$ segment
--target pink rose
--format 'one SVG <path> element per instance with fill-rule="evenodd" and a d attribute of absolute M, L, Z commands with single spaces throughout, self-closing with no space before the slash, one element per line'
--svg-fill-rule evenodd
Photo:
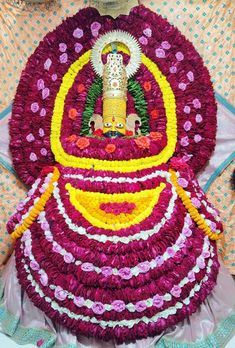
<path fill-rule="evenodd" d="M 52 250 L 57 253 L 61 253 L 59 252 L 63 249 L 62 248 L 59 244 L 55 244 L 54 246 L 53 244 Z"/>
<path fill-rule="evenodd" d="M 61 52 L 65 52 L 67 49 L 67 45 L 64 43 L 60 43 L 59 45 L 59 49 Z"/>
<path fill-rule="evenodd" d="M 177 67 L 173 66 L 171 66 L 170 69 L 170 73 L 176 73 L 177 71 Z"/>
<path fill-rule="evenodd" d="M 166 250 L 167 254 L 171 257 L 173 257 L 175 254 L 175 252 L 173 248 L 172 247 L 168 247 Z"/>
<path fill-rule="evenodd" d="M 141 262 L 138 266 L 138 267 L 140 271 L 140 273 L 145 273 L 149 271 L 150 267 L 150 263 L 147 261 L 143 262 Z"/>
<path fill-rule="evenodd" d="M 181 177 L 177 179 L 179 180 L 177 181 L 180 186 L 184 188 L 186 188 L 188 185 L 188 181 L 184 178 Z"/>
<path fill-rule="evenodd" d="M 100 27 L 101 29 L 101 24 L 100 23 L 95 21 L 95 22 L 92 23 L 90 29 L 91 27 L 91 31 L 99 31 Z"/>
<path fill-rule="evenodd" d="M 192 230 L 190 228 L 186 227 L 184 227 L 182 231 L 183 233 L 186 237 L 190 237 L 192 234 Z"/>
<path fill-rule="evenodd" d="M 99 314 L 103 314 L 105 312 L 105 308 L 103 304 L 100 302 L 96 302 L 92 305 L 92 309 L 94 313 Z"/>
<path fill-rule="evenodd" d="M 189 144 L 189 140 L 188 136 L 184 136 L 186 137 L 181 138 L 180 143 L 182 146 L 188 146 Z"/>
<path fill-rule="evenodd" d="M 188 272 L 188 276 L 187 277 L 190 282 L 194 282 L 195 280 L 195 274 L 192 270 Z"/>
<path fill-rule="evenodd" d="M 203 257 L 204 256 L 199 256 L 197 259 L 196 263 L 197 265 L 200 269 L 204 269 L 205 267 L 205 261 Z"/>
<path fill-rule="evenodd" d="M 80 53 L 83 48 L 83 45 L 79 43 L 75 43 L 74 48 L 75 48 L 75 52 L 78 53 Z"/>
<path fill-rule="evenodd" d="M 163 49 L 159 48 L 155 50 L 156 57 L 161 58 L 165 58 L 165 51 Z"/>
<path fill-rule="evenodd" d="M 171 294 L 175 297 L 179 298 L 182 291 L 182 290 L 178 285 L 174 285 L 170 292 L 171 292 Z"/>
<path fill-rule="evenodd" d="M 187 85 L 184 83 L 179 83 L 179 86 L 178 84 L 179 89 L 180 89 L 184 91 L 186 90 Z"/>
<path fill-rule="evenodd" d="M 184 58 L 184 56 L 182 52 L 177 52 L 175 56 L 178 61 L 182 61 Z"/>
<path fill-rule="evenodd" d="M 197 124 L 198 123 L 202 122 L 203 119 L 201 115 L 199 114 L 197 114 L 195 119 L 196 119 Z"/>
<path fill-rule="evenodd" d="M 30 262 L 30 266 L 32 270 L 37 271 L 38 271 L 40 267 L 39 266 L 38 262 L 34 260 Z"/>
<path fill-rule="evenodd" d="M 94 270 L 94 265 L 88 262 L 84 263 L 83 263 L 81 267 L 82 270 L 86 272 L 90 272 Z"/>
<path fill-rule="evenodd" d="M 163 296 L 161 296 L 157 294 L 157 296 L 156 294 L 153 298 L 153 305 L 158 308 L 162 307 L 163 303 L 164 303 L 163 298 Z"/>
<path fill-rule="evenodd" d="M 74 297 L 73 301 L 77 307 L 82 307 L 83 306 L 85 301 L 83 297 L 79 296 L 78 297 Z"/>
<path fill-rule="evenodd" d="M 50 94 L 50 90 L 48 88 L 44 88 L 42 91 L 42 98 L 43 100 L 47 98 Z"/>
<path fill-rule="evenodd" d="M 50 228 L 50 227 L 47 221 L 43 221 L 41 225 L 41 228 L 45 231 L 49 230 Z"/>
<path fill-rule="evenodd" d="M 62 301 L 66 299 L 68 294 L 68 292 L 60 287 L 61 286 L 57 286 L 55 289 L 55 296 L 58 300 Z"/>
<path fill-rule="evenodd" d="M 75 259 L 74 258 L 72 254 L 68 252 L 68 254 L 67 252 L 64 256 L 64 260 L 66 263 L 70 263 L 74 262 Z"/>
<path fill-rule="evenodd" d="M 35 113 L 39 110 L 39 106 L 37 102 L 35 102 L 31 104 L 31 110 L 34 114 Z"/>
<path fill-rule="evenodd" d="M 151 37 L 152 36 L 152 32 L 151 28 L 147 28 L 143 30 L 143 34 L 148 37 Z"/>
<path fill-rule="evenodd" d="M 198 98 L 197 98 L 193 100 L 193 104 L 196 109 L 202 108 L 201 107 L 201 103 Z"/>
<path fill-rule="evenodd" d="M 119 270 L 119 275 L 120 275 L 122 279 L 128 280 L 132 278 L 132 274 L 130 268 L 126 267 L 122 268 Z"/>
<path fill-rule="evenodd" d="M 120 312 L 124 311 L 125 309 L 125 303 L 123 301 L 119 300 L 116 300 L 112 302 L 112 306 L 115 311 Z"/>
<path fill-rule="evenodd" d="M 185 131 L 189 131 L 191 129 L 192 125 L 193 124 L 189 121 L 187 121 L 184 123 L 184 127 Z"/>
<path fill-rule="evenodd" d="M 147 45 L 148 43 L 148 39 L 146 37 L 142 36 L 139 38 L 139 42 L 143 45 Z"/>
<path fill-rule="evenodd" d="M 106 277 L 111 276 L 113 273 L 112 268 L 108 266 L 105 266 L 101 268 L 102 274 Z"/>
<path fill-rule="evenodd" d="M 67 62 L 68 60 L 68 54 L 66 53 L 62 53 L 64 54 L 61 54 L 59 58 L 61 64 L 62 63 L 63 64 Z"/>
<path fill-rule="evenodd" d="M 144 301 L 139 301 L 135 304 L 135 308 L 137 312 L 143 312 L 147 307 Z"/>
<path fill-rule="evenodd" d="M 49 58 L 45 61 L 44 65 L 44 69 L 46 70 L 49 70 L 51 66 L 52 62 L 50 58 Z"/>
<path fill-rule="evenodd" d="M 192 71 L 189 71 L 187 74 L 188 79 L 190 82 L 194 81 L 194 75 Z"/>
<path fill-rule="evenodd" d="M 155 260 L 157 266 L 161 266 L 164 262 L 163 257 L 159 255 L 159 256 L 156 257 Z"/>
<path fill-rule="evenodd" d="M 45 272 L 41 273 L 40 280 L 40 281 L 43 286 L 47 286 L 48 284 L 48 277 L 46 273 Z"/>
<path fill-rule="evenodd" d="M 73 35 L 74 37 L 79 39 L 80 38 L 83 36 L 83 30 L 79 28 L 77 28 L 73 31 Z"/>
<path fill-rule="evenodd" d="M 161 44 L 162 48 L 167 50 L 171 48 L 171 46 L 168 41 L 163 41 Z"/>
<path fill-rule="evenodd" d="M 40 112 L 40 116 L 43 117 L 46 115 L 46 111 L 43 107 Z"/>
<path fill-rule="evenodd" d="M 191 110 L 192 109 L 188 106 L 185 106 L 184 108 L 184 112 L 187 114 L 189 114 Z"/>
<path fill-rule="evenodd" d="M 194 141 L 197 143 L 201 141 L 202 139 L 201 135 L 197 134 L 194 136 Z"/>
<path fill-rule="evenodd" d="M 37 88 L 38 90 L 42 90 L 45 86 L 44 84 L 44 80 L 43 79 L 39 79 L 37 82 Z"/>

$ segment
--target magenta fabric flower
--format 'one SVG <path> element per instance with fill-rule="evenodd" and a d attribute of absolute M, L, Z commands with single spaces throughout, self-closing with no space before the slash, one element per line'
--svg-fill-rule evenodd
<path fill-rule="evenodd" d="M 48 153 L 46 149 L 44 148 L 43 147 L 40 151 L 40 152 L 42 156 L 47 156 L 47 152 Z"/>
<path fill-rule="evenodd" d="M 64 43 L 60 43 L 59 45 L 59 49 L 61 52 L 65 52 L 67 49 L 67 45 Z"/>
<path fill-rule="evenodd" d="M 45 115 L 46 117 L 46 112 L 45 108 L 42 108 L 40 112 L 40 116 L 44 117 Z"/>
<path fill-rule="evenodd" d="M 77 307 L 82 307 L 83 306 L 85 301 L 83 297 L 79 296 L 77 297 L 75 296 L 73 300 L 73 301 Z"/>
<path fill-rule="evenodd" d="M 174 297 L 179 298 L 182 291 L 182 290 L 178 285 L 174 285 L 170 292 Z"/>
<path fill-rule="evenodd" d="M 119 275 L 122 277 L 120 278 L 127 280 L 132 278 L 132 274 L 130 268 L 126 267 L 123 267 L 125 268 L 121 268 L 119 271 Z"/>
<path fill-rule="evenodd" d="M 189 114 L 191 110 L 192 109 L 188 106 L 185 106 L 184 108 L 184 112 L 187 114 Z"/>
<path fill-rule="evenodd" d="M 124 301 L 120 300 L 116 300 L 114 301 L 113 301 L 111 305 L 112 305 L 113 309 L 118 312 L 120 312 L 124 311 L 126 307 L 125 308 L 125 304 Z"/>
<path fill-rule="evenodd" d="M 163 296 L 161 296 L 157 294 L 157 296 L 156 294 L 153 298 L 153 305 L 158 308 L 161 308 L 162 307 L 164 302 L 163 300 Z"/>
<path fill-rule="evenodd" d="M 52 62 L 50 58 L 49 58 L 45 61 L 44 65 L 44 69 L 46 70 L 49 70 L 52 64 Z"/>
<path fill-rule="evenodd" d="M 94 265 L 91 263 L 85 262 L 87 263 L 83 263 L 81 267 L 82 270 L 86 272 L 90 272 L 94 270 Z"/>
<path fill-rule="evenodd" d="M 113 273 L 112 268 L 108 266 L 104 266 L 101 268 L 102 274 L 106 277 L 111 276 Z"/>
<path fill-rule="evenodd" d="M 75 43 L 74 48 L 75 48 L 75 52 L 78 53 L 80 53 L 83 48 L 83 45 L 79 43 Z"/>
<path fill-rule="evenodd" d="M 196 119 L 197 124 L 198 123 L 202 122 L 203 119 L 201 115 L 199 114 L 197 114 L 195 119 Z"/>
<path fill-rule="evenodd" d="M 66 299 L 68 294 L 68 292 L 63 289 L 59 286 L 58 285 L 55 289 L 55 296 L 58 300 L 62 301 Z"/>
<path fill-rule="evenodd" d="M 198 98 L 197 98 L 193 100 L 193 106 L 197 109 L 201 108 L 201 103 Z"/>
<path fill-rule="evenodd" d="M 57 74 L 55 72 L 54 75 L 53 73 L 51 77 L 52 81 L 56 81 L 57 79 Z"/>
<path fill-rule="evenodd" d="M 143 31 L 143 34 L 148 37 L 150 38 L 152 36 L 152 32 L 151 28 L 147 27 L 149 28 L 145 28 Z"/>
<path fill-rule="evenodd" d="M 186 90 L 187 85 L 184 83 L 179 83 L 178 87 L 180 88 L 178 89 L 184 90 L 182 91 Z"/>
<path fill-rule="evenodd" d="M 194 136 L 194 141 L 197 143 L 201 141 L 202 139 L 201 135 L 197 134 Z"/>
<path fill-rule="evenodd" d="M 100 302 L 96 302 L 92 305 L 92 309 L 94 313 L 99 314 L 103 314 L 105 312 L 105 308 L 103 304 Z"/>
<path fill-rule="evenodd" d="M 190 71 L 187 73 L 187 77 L 190 82 L 193 82 L 194 80 L 194 75 L 192 71 Z"/>
<path fill-rule="evenodd" d="M 182 146 L 188 146 L 189 144 L 189 140 L 188 136 L 184 136 L 186 137 L 181 138 L 180 143 Z"/>
<path fill-rule="evenodd" d="M 66 63 L 68 60 L 68 54 L 67 53 L 62 53 L 64 54 L 60 55 L 59 59 L 61 61 L 59 62 L 63 64 Z"/>
<path fill-rule="evenodd" d="M 42 91 L 42 96 L 43 100 L 47 98 L 50 94 L 50 90 L 48 88 L 44 88 Z"/>
<path fill-rule="evenodd" d="M 139 301 L 135 304 L 135 308 L 137 312 L 143 312 L 147 307 L 144 301 Z"/>
<path fill-rule="evenodd" d="M 90 29 L 91 27 L 91 31 L 99 31 L 100 27 L 101 29 L 101 24 L 98 22 L 96 21 L 92 23 Z"/>
<path fill-rule="evenodd" d="M 82 37 L 83 35 L 83 30 L 80 28 L 76 28 L 73 32 L 73 36 L 78 39 Z"/>
<path fill-rule="evenodd" d="M 176 73 L 177 71 L 177 67 L 173 66 L 171 66 L 169 70 L 170 70 L 170 73 Z"/>
<path fill-rule="evenodd" d="M 192 125 L 193 124 L 189 121 L 187 121 L 184 123 L 184 127 L 185 131 L 189 131 L 191 129 Z"/>
<path fill-rule="evenodd" d="M 163 49 L 159 48 L 155 50 L 156 57 L 161 58 L 165 58 L 165 51 Z"/>
<path fill-rule="evenodd" d="M 37 162 L 37 158 L 38 159 L 36 154 L 33 152 L 31 152 L 29 157 L 31 161 L 35 162 L 36 160 Z"/>
<path fill-rule="evenodd" d="M 30 135 L 29 133 L 26 137 L 26 139 L 28 142 L 32 142 L 36 139 L 35 138 L 31 132 Z"/>

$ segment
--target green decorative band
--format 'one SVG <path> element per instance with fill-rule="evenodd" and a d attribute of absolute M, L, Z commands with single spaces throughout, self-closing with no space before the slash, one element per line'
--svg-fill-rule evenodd
<path fill-rule="evenodd" d="M 134 100 L 135 106 L 136 111 L 141 120 L 141 125 L 140 129 L 143 136 L 149 133 L 149 126 L 148 122 L 149 118 L 147 111 L 147 103 L 144 97 L 144 93 L 141 86 L 138 82 L 133 79 L 128 79 L 128 90 L 132 96 Z M 102 78 L 98 77 L 94 81 L 89 90 L 87 96 L 84 111 L 82 117 L 82 125 L 80 133 L 82 135 L 89 135 L 89 123 L 92 116 L 94 112 L 95 104 L 97 99 L 102 93 L 103 84 L 102 83 Z"/>

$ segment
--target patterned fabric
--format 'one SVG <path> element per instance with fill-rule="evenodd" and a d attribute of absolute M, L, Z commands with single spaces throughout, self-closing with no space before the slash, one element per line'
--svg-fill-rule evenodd
<path fill-rule="evenodd" d="M 6 224 L 13 212 L 15 211 L 16 207 L 20 200 L 22 200 L 25 195 L 26 190 L 23 184 L 11 173 L 0 164 L 0 265 L 2 265 L 7 259 L 12 251 L 12 241 L 10 236 L 6 230 Z"/>
<path fill-rule="evenodd" d="M 224 231 L 223 238 L 217 242 L 218 247 L 223 259 L 225 265 L 228 269 L 231 274 L 235 275 L 235 210 L 235 191 L 231 189 L 231 179 L 232 173 L 235 168 L 235 159 L 233 159 L 227 166 L 218 176 L 211 185 L 207 193 L 208 198 L 220 211 L 224 227 Z"/>

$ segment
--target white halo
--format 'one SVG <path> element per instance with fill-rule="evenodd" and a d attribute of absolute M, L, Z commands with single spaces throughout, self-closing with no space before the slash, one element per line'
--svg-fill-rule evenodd
<path fill-rule="evenodd" d="M 91 63 L 94 70 L 98 75 L 102 77 L 103 71 L 103 65 L 101 57 L 103 49 L 109 44 L 115 42 L 120 42 L 126 45 L 130 52 L 130 60 L 126 67 L 127 79 L 134 75 L 137 71 L 141 63 L 141 49 L 136 39 L 132 35 L 127 32 L 120 30 L 114 30 L 108 32 L 100 37 L 96 42 L 93 47 L 91 55 Z"/>

